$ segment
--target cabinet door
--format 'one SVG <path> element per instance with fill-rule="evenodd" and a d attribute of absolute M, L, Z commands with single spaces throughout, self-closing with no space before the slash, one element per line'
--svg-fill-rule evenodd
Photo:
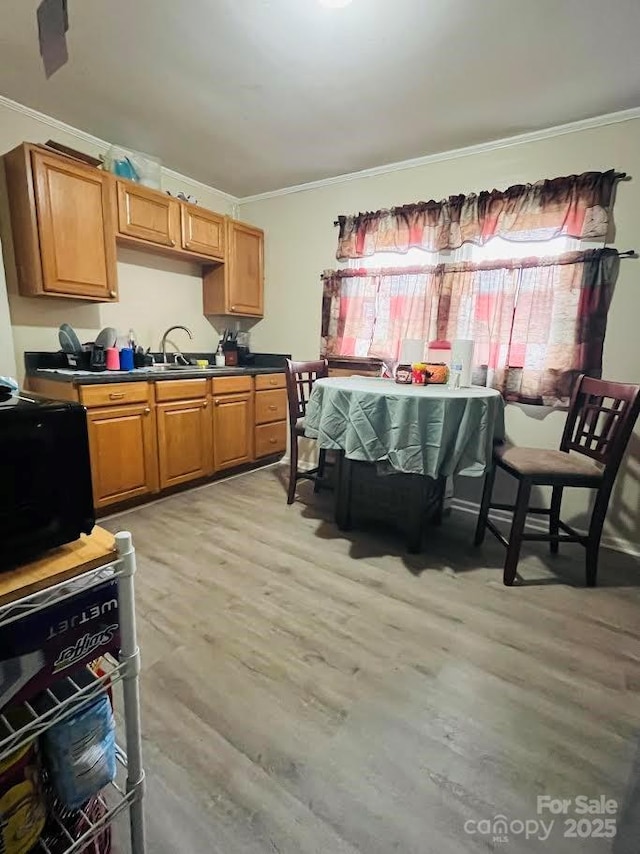
<path fill-rule="evenodd" d="M 160 192 L 125 181 L 117 181 L 118 230 L 120 234 L 161 245 L 174 247 L 179 239 L 180 229 L 180 205 L 178 201 Z"/>
<path fill-rule="evenodd" d="M 225 252 L 225 221 L 224 217 L 192 205 L 181 204 L 182 247 L 187 250 L 218 259 L 223 259 Z"/>
<path fill-rule="evenodd" d="M 117 299 L 117 279 L 115 253 L 115 238 L 109 181 L 108 177 L 96 169 L 81 166 L 62 158 L 32 151 L 32 164 L 42 269 L 42 285 L 44 293 L 107 301 Z"/>
<path fill-rule="evenodd" d="M 206 399 L 160 404 L 156 407 L 157 419 L 159 471 L 160 485 L 162 489 L 203 477 L 211 473 L 213 468 L 211 411 Z"/>
<path fill-rule="evenodd" d="M 213 434 L 215 471 L 243 464 L 253 459 L 253 393 L 235 394 L 214 396 L 214 415 Z"/>
<path fill-rule="evenodd" d="M 155 421 L 152 409 L 145 405 L 132 405 L 90 410 L 87 414 L 94 499 L 94 504 L 97 509 L 129 499 L 148 494 L 157 490 L 157 467 Z"/>
<path fill-rule="evenodd" d="M 228 272 L 228 311 L 232 314 L 263 316 L 264 266 L 263 257 L 264 235 L 261 230 L 237 221 L 229 221 L 229 242 L 227 258 Z"/>

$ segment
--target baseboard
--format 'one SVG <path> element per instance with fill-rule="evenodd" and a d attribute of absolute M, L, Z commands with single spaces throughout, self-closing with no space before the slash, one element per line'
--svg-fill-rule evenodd
<path fill-rule="evenodd" d="M 602 536 L 601 547 L 635 556 L 640 556 L 640 544 L 621 538 Z M 450 501 L 451 509 L 477 516 L 479 512 L 479 503 L 453 497 Z M 547 525 L 539 519 L 534 517 L 528 517 L 526 527 L 531 531 L 544 533 L 548 531 Z M 511 522 L 511 516 L 507 511 L 492 510 L 490 515 L 495 521 Z M 312 468 L 318 463 L 300 462 L 299 467 L 302 471 Z M 585 530 L 577 529 L 579 534 L 586 534 Z M 282 459 L 288 464 L 288 456 Z"/>
<path fill-rule="evenodd" d="M 640 556 L 640 544 L 621 538 L 603 536 L 601 543 L 602 547 L 635 556 Z M 460 499 L 453 497 L 452 508 L 478 517 L 480 507 L 478 503 Z M 528 517 L 526 526 L 529 530 L 543 533 L 548 531 L 547 525 L 539 519 L 532 517 Z M 490 514 L 494 520 L 504 522 L 510 522 L 512 516 L 506 511 L 492 510 Z M 577 529 L 579 534 L 587 534 L 584 530 Z"/>

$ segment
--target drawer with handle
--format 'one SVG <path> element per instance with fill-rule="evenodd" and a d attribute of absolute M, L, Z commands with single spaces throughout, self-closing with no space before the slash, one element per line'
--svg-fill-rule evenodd
<path fill-rule="evenodd" d="M 287 425 L 285 421 L 276 423 L 259 425 L 255 429 L 255 454 L 256 458 L 266 457 L 273 454 L 282 453 L 286 450 Z"/>
<path fill-rule="evenodd" d="M 250 376 L 231 376 L 212 379 L 212 391 L 214 395 L 223 394 L 229 394 L 245 392 L 250 392 L 252 389 L 252 380 Z"/>
<path fill-rule="evenodd" d="M 123 383 L 109 383 L 80 386 L 80 402 L 88 408 L 102 406 L 139 403 L 146 403 L 149 399 L 149 384 L 145 382 L 125 382 Z"/>
<path fill-rule="evenodd" d="M 271 374 L 259 374 L 255 376 L 255 385 L 256 391 L 267 390 L 277 388 L 286 388 L 286 379 L 284 373 L 275 373 Z"/>
<path fill-rule="evenodd" d="M 200 379 L 192 379 L 159 381 L 155 383 L 155 396 L 157 402 L 164 402 L 182 400 L 205 398 L 208 394 L 209 388 L 209 382 L 206 378 Z"/>
<path fill-rule="evenodd" d="M 273 390 L 256 392 L 255 399 L 255 422 L 257 425 L 280 421 L 287 419 L 287 394 L 285 389 L 275 389 Z"/>

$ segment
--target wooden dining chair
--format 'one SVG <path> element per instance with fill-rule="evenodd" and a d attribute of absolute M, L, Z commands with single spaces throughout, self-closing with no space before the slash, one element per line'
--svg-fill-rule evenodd
<path fill-rule="evenodd" d="M 290 444 L 290 468 L 287 504 L 292 504 L 294 500 L 297 481 L 301 479 L 308 479 L 315 482 L 314 491 L 318 492 L 325 471 L 326 453 L 325 449 L 320 449 L 319 454 L 318 466 L 310 470 L 298 470 L 298 438 L 304 435 L 304 422 L 307 404 L 315 381 L 328 376 L 328 361 L 324 359 L 316 361 L 299 362 L 286 360 L 286 377 L 288 397 Z"/>
<path fill-rule="evenodd" d="M 596 586 L 600 540 L 611 493 L 622 458 L 640 411 L 640 386 L 593 379 L 582 375 L 576 381 L 559 450 L 498 446 L 494 447 L 493 464 L 486 477 L 474 544 L 481 545 L 487 527 L 507 549 L 503 579 L 505 585 L 511 586 L 516 578 L 521 545 L 522 541 L 549 541 L 551 553 L 557 554 L 560 542 L 578 542 L 586 548 L 586 586 Z M 597 490 L 587 535 L 581 534 L 559 518 L 564 487 L 583 487 Z M 520 481 L 515 505 L 490 503 L 496 470 L 498 466 Z M 553 487 L 550 508 L 530 508 L 528 503 L 533 485 Z M 511 530 L 508 541 L 488 517 L 490 509 L 513 511 Z M 529 513 L 549 516 L 549 533 L 524 535 L 525 519 Z"/>

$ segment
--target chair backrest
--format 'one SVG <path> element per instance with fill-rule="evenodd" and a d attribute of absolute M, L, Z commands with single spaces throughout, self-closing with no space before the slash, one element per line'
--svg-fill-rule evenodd
<path fill-rule="evenodd" d="M 328 361 L 324 359 L 315 361 L 301 362 L 286 360 L 286 377 L 287 385 L 290 423 L 293 427 L 299 419 L 305 416 L 307 403 L 311 394 L 313 385 L 316 380 L 328 376 Z"/>
<path fill-rule="evenodd" d="M 564 451 L 573 451 L 590 457 L 605 466 L 606 475 L 614 478 L 640 411 L 640 386 L 595 379 L 580 375 L 576 381 L 560 448 Z"/>

